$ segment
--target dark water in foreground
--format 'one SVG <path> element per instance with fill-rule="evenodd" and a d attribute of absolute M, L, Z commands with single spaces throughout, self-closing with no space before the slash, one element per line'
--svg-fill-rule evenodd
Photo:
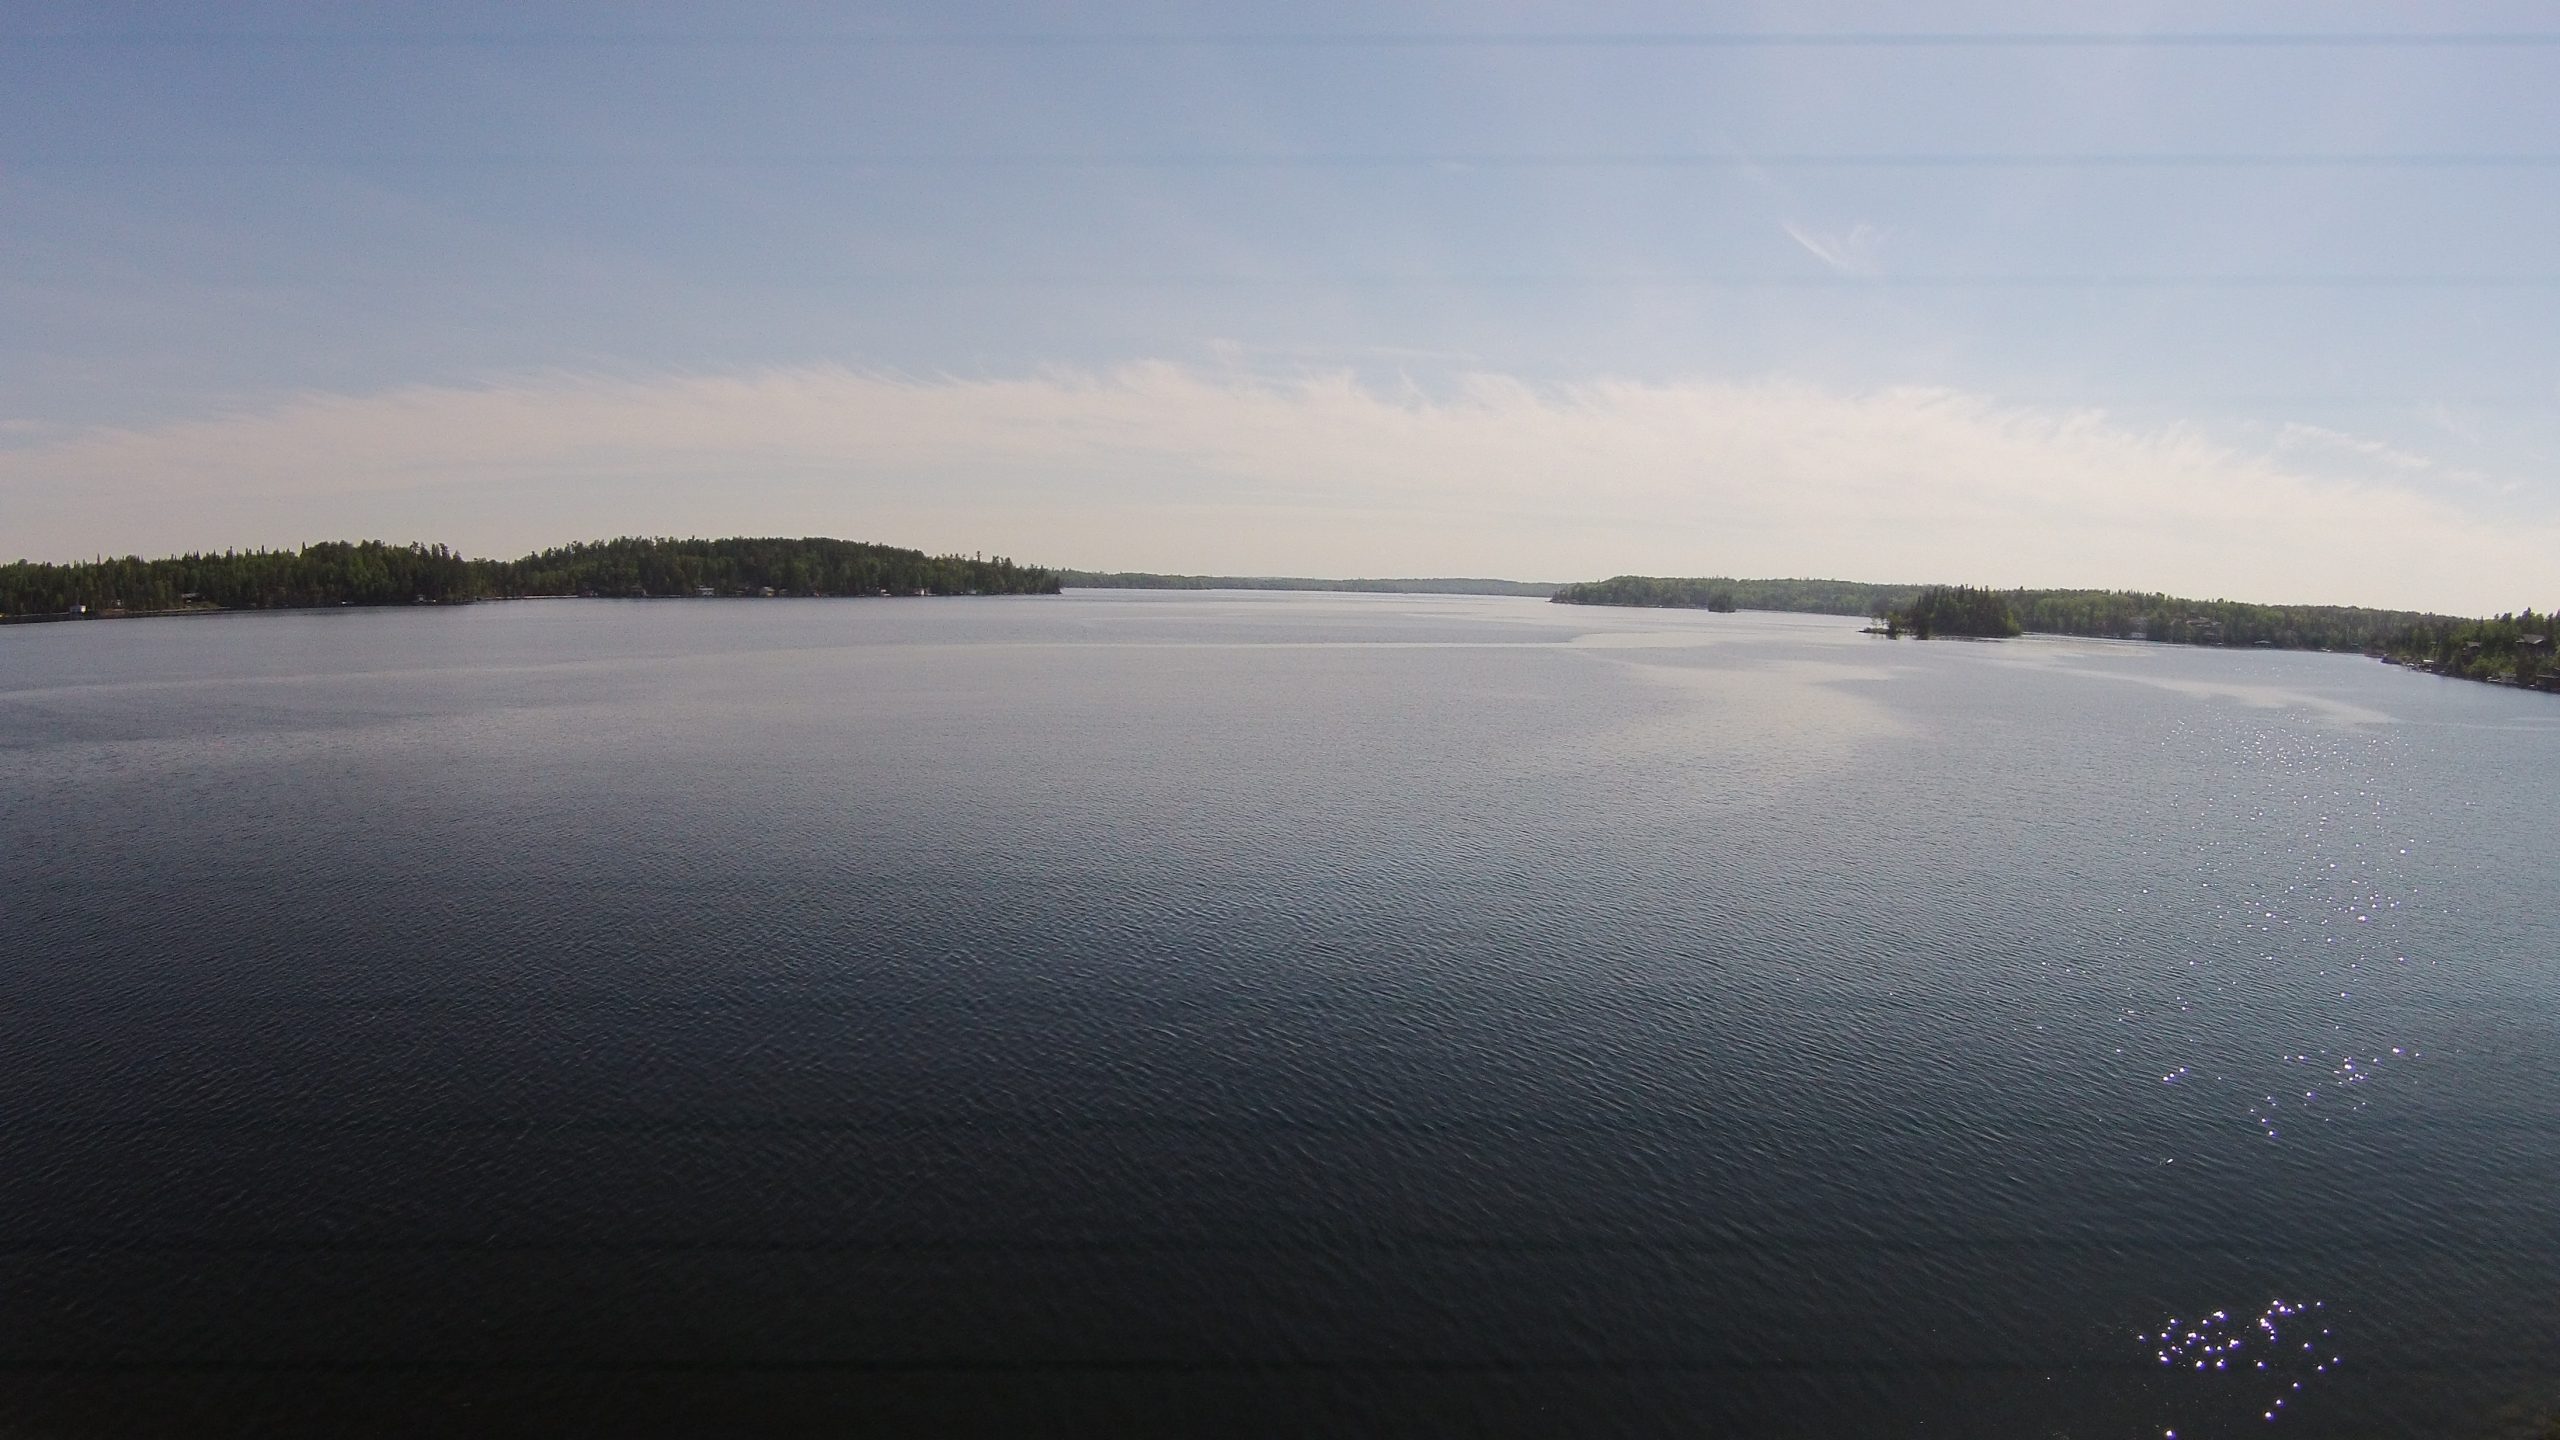
<path fill-rule="evenodd" d="M 2334 657 L 2069 642 L 1888 644 L 1834 619 L 1586 611 L 1512 600 L 1080 594 L 1043 601 L 569 603 L 6 629 L 0 646 L 0 1435 L 945 1430 L 2125 1436 L 2523 1434 L 2525 1406 L 2560 1403 L 2560 703 Z"/>

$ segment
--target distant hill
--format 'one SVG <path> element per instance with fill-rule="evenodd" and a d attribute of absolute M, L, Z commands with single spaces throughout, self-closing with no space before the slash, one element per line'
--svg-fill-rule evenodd
<path fill-rule="evenodd" d="M 1069 570 L 1061 572 L 1062 585 L 1071 589 L 1159 589 L 1192 590 L 1224 589 L 1523 596 L 1550 599 L 1560 587 L 1557 583 L 1478 578 L 1329 579 L 1298 577 L 1187 575 L 1140 572 L 1101 572 Z"/>

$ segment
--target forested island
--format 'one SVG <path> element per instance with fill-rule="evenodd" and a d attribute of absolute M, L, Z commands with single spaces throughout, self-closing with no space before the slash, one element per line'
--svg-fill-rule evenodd
<path fill-rule="evenodd" d="M 1000 558 L 931 554 L 903 547 L 814 537 L 701 539 L 625 538 L 555 547 L 512 560 L 470 559 L 442 545 L 328 541 L 291 550 L 205 552 L 154 560 L 130 557 L 69 564 L 19 562 L 0 567 L 0 619 L 28 620 L 246 610 L 457 603 L 546 596 L 673 597 L 1057 594 L 1058 573 Z"/>
<path fill-rule="evenodd" d="M 1904 605 L 1884 608 L 1879 617 L 1889 638 L 1907 633 L 1922 641 L 1939 636 L 1975 638 L 2011 638 L 2023 632 L 2009 600 L 1997 591 L 1961 586 L 1927 586 Z"/>
<path fill-rule="evenodd" d="M 1365 593 L 1496 595 L 1549 598 L 1560 588 L 1557 584 L 1468 577 L 1377 579 L 1330 579 L 1291 577 L 1205 575 L 1067 570 L 1060 576 L 1066 589 L 1118 589 L 1331 591 Z"/>

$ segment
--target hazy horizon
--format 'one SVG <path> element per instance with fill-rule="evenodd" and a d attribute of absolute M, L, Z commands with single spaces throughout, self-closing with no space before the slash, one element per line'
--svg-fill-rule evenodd
<path fill-rule="evenodd" d="M 2494 3 L 2421 27 L 2400 7 L 2123 3 L 2078 8 L 2066 32 L 2024 4 L 1738 6 L 1709 25 L 1678 6 L 1316 6 L 1276 29 L 1260 10 L 1223 4 L 855 9 L 432 5 L 388 16 L 275 5 L 30 6 L 0 48 L 0 213 L 13 253 L 0 316 L 0 558 L 63 560 L 379 536 L 500 555 L 607 534 L 824 534 L 1093 570 L 1313 576 L 1811 575 L 2103 588 L 2478 614 L 2553 603 L 2560 542 L 2560 281 L 2548 261 L 2560 143 L 2540 10 Z"/>

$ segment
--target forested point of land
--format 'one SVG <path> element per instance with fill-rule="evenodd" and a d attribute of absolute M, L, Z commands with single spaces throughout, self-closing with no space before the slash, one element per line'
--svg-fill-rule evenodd
<path fill-rule="evenodd" d="M 1983 591 L 2003 601 L 2024 632 L 2207 645 L 2252 646 L 2379 653 L 2405 635 L 2431 636 L 2474 621 L 2449 616 L 2358 607 L 2254 604 L 2224 600 L 2196 600 L 2153 591 L 2022 589 Z M 1559 603 L 1707 608 L 1710 597 L 1729 596 L 1739 609 L 1886 617 L 1911 605 L 1929 587 L 1811 579 L 1748 580 L 1723 577 L 1683 578 L 1620 576 L 1608 580 L 1560 587 L 1553 598 Z"/>
<path fill-rule="evenodd" d="M 433 604 L 540 596 L 649 597 L 684 596 L 840 596 L 1058 593 L 1058 574 L 998 557 L 929 555 L 919 550 L 826 538 L 622 539 L 559 546 L 514 560 L 469 559 L 442 545 L 330 541 L 293 549 L 207 552 L 154 560 L 130 557 L 69 564 L 16 563 L 0 567 L 0 618 L 26 619 L 180 613 L 193 611 Z"/>
<path fill-rule="evenodd" d="M 1066 589 L 1148 589 L 1195 590 L 1223 589 L 1350 592 L 1363 593 L 1498 595 L 1549 598 L 1560 588 L 1556 583 L 1463 577 L 1353 579 L 1165 574 L 1148 572 L 1105 572 L 1066 570 L 1060 575 Z"/>
<path fill-rule="evenodd" d="M 2560 615 L 2527 610 L 2484 619 L 2412 626 L 2382 643 L 2376 653 L 2386 661 L 2437 674 L 2560 692 L 2560 656 L 2555 656 L 2555 646 L 2560 644 Z"/>

